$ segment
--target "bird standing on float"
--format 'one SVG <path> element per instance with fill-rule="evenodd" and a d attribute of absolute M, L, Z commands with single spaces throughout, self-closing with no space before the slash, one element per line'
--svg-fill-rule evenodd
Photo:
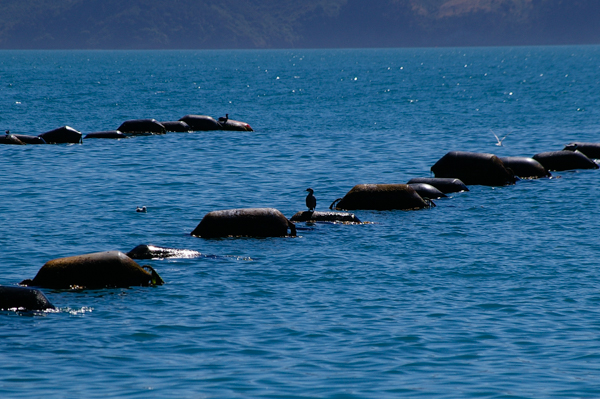
<path fill-rule="evenodd" d="M 314 191 L 312 188 L 308 188 L 306 191 L 310 192 L 309 193 L 306 198 L 306 206 L 308 207 L 309 211 L 314 211 L 316 207 L 317 201 L 315 196 L 314 195 Z"/>

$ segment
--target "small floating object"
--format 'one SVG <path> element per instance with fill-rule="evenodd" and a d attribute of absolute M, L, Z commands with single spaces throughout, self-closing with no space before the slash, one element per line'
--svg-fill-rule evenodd
<path fill-rule="evenodd" d="M 49 261 L 40 269 L 34 279 L 23 280 L 20 285 L 57 289 L 92 289 L 115 288 L 124 288 L 132 286 L 147 286 L 162 285 L 164 282 L 155 270 L 150 265 L 140 266 L 124 253 L 117 251 L 108 251 L 61 258 Z"/>
<path fill-rule="evenodd" d="M 191 132 L 192 130 L 191 128 L 186 122 L 182 121 L 170 121 L 166 122 L 161 122 L 161 123 L 165 128 L 167 132 Z"/>
<path fill-rule="evenodd" d="M 329 209 L 344 210 L 356 210 L 360 209 L 367 210 L 412 210 L 428 208 L 429 205 L 413 188 L 406 184 L 360 184 L 353 187 L 343 198 L 335 200 L 331 205 Z"/>
<path fill-rule="evenodd" d="M 408 183 L 408 185 L 414 189 L 423 199 L 427 199 L 431 200 L 436 199 L 448 197 L 445 194 L 434 186 L 426 183 Z"/>
<path fill-rule="evenodd" d="M 435 177 L 431 178 L 414 178 L 410 180 L 407 184 L 411 185 L 421 183 L 428 184 L 436 188 L 445 194 L 457 192 L 464 192 L 469 191 L 468 187 L 459 179 L 455 178 L 440 178 Z"/>
<path fill-rule="evenodd" d="M 0 310 L 33 311 L 39 311 L 55 309 L 55 307 L 40 290 L 24 287 L 4 286 L 0 286 Z"/>
<path fill-rule="evenodd" d="M 582 153 L 591 159 L 600 159 L 600 143 L 573 142 L 565 146 L 563 150 L 570 151 L 578 151 Z"/>
<path fill-rule="evenodd" d="M 451 151 L 446 154 L 431 167 L 431 171 L 435 174 L 435 177 L 452 178 L 458 178 L 467 185 L 505 186 L 510 185 L 515 183 L 515 175 L 507 169 L 499 158 L 493 154 L 456 151 Z"/>
<path fill-rule="evenodd" d="M 151 259 L 174 258 L 193 258 L 206 256 L 197 251 L 185 249 L 181 249 L 161 247 L 142 244 L 137 246 L 127 253 L 126 255 L 133 259 Z"/>
<path fill-rule="evenodd" d="M 69 126 L 64 126 L 41 134 L 38 136 L 42 138 L 49 144 L 62 144 L 69 143 L 76 144 L 82 142 L 82 133 Z"/>
<path fill-rule="evenodd" d="M 146 213 L 147 211 L 147 210 L 146 206 L 141 206 L 143 207 L 138 207 L 136 208 L 136 212 L 142 213 Z"/>
<path fill-rule="evenodd" d="M 108 131 L 92 132 L 87 134 L 84 138 L 85 139 L 121 139 L 129 137 L 122 132 L 118 130 L 111 130 L 113 131 Z"/>
<path fill-rule="evenodd" d="M 598 165 L 584 154 L 578 151 L 573 151 L 561 150 L 563 151 L 545 152 L 534 155 L 533 158 L 543 165 L 548 171 L 561 171 L 579 169 L 599 169 Z"/>
<path fill-rule="evenodd" d="M 295 225 L 284 216 L 279 210 L 272 208 L 243 208 L 208 212 L 190 235 L 203 238 L 234 237 L 283 237 L 288 236 L 288 227 L 290 230 L 290 236 L 296 236 L 296 230 Z"/>
<path fill-rule="evenodd" d="M 166 129 L 161 123 L 154 119 L 139 119 L 135 120 L 128 120 L 122 123 L 117 129 L 119 131 L 123 133 L 133 135 L 164 134 L 166 133 Z"/>
<path fill-rule="evenodd" d="M 500 159 L 507 168 L 511 169 L 516 176 L 522 179 L 535 179 L 539 178 L 550 177 L 551 175 L 542 164 L 533 158 L 525 157 L 501 157 Z"/>
<path fill-rule="evenodd" d="M 344 212 L 332 212 L 310 211 L 300 211 L 293 215 L 290 220 L 293 222 L 329 222 L 336 223 L 336 222 L 352 224 L 359 224 L 363 223 L 352 213 Z"/>
<path fill-rule="evenodd" d="M 222 130 L 222 125 L 213 118 L 209 116 L 203 115 L 186 115 L 178 120 L 185 122 L 189 126 L 192 131 L 205 131 Z"/>

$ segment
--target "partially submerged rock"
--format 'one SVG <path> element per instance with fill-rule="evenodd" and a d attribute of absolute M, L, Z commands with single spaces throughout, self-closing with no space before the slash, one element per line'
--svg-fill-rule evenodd
<path fill-rule="evenodd" d="M 333 212 L 311 211 L 300 211 L 293 215 L 290 220 L 293 222 L 331 222 L 354 223 L 358 224 L 362 223 L 353 213 L 343 212 Z"/>
<path fill-rule="evenodd" d="M 132 286 L 149 286 L 160 285 L 164 283 L 158 274 L 149 266 L 140 266 L 124 253 L 117 251 L 108 251 L 61 258 L 49 261 L 41 268 L 32 280 L 24 280 L 20 285 L 57 289 L 91 289 L 114 288 L 124 288 Z"/>
<path fill-rule="evenodd" d="M 243 208 L 208 212 L 192 232 L 192 236 L 204 238 L 233 237 L 281 237 L 288 236 L 288 227 L 290 230 L 290 235 L 295 237 L 296 233 L 295 225 L 284 216 L 279 210 L 272 208 Z"/>

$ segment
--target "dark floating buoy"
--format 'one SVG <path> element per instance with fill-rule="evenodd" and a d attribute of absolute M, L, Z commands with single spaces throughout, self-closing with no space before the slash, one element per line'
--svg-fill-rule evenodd
<path fill-rule="evenodd" d="M 13 134 L 13 136 L 20 140 L 22 143 L 30 145 L 34 145 L 47 144 L 46 142 L 42 137 L 38 136 L 29 135 Z"/>
<path fill-rule="evenodd" d="M 454 178 L 458 178 L 467 185 L 501 186 L 514 184 L 516 180 L 514 174 L 506 168 L 502 162 L 496 155 L 492 154 L 457 151 L 453 151 L 447 153 L 431 167 L 431 171 L 435 174 L 435 177 Z"/>
<path fill-rule="evenodd" d="M 87 134 L 84 138 L 85 139 L 120 139 L 127 138 L 128 136 L 118 130 L 111 130 L 113 131 L 108 131 L 92 132 Z"/>
<path fill-rule="evenodd" d="M 213 118 L 209 116 L 201 115 L 186 115 L 178 120 L 185 122 L 189 126 L 192 131 L 205 131 L 222 130 L 222 125 Z"/>
<path fill-rule="evenodd" d="M 418 183 L 428 184 L 436 188 L 445 194 L 457 192 L 464 192 L 469 191 L 468 187 L 459 179 L 455 178 L 412 178 L 407 184 L 411 185 L 414 184 L 420 184 Z"/>
<path fill-rule="evenodd" d="M 360 184 L 353 187 L 343 198 L 336 200 L 331 204 L 330 209 L 343 210 L 412 210 L 428 208 L 429 204 L 411 187 L 405 184 Z"/>
<path fill-rule="evenodd" d="M 142 244 L 137 246 L 127 253 L 126 255 L 133 259 L 152 259 L 175 258 L 192 258 L 202 257 L 206 256 L 197 251 L 185 249 L 168 248 L 151 245 Z"/>
<path fill-rule="evenodd" d="M 154 119 L 138 119 L 136 120 L 128 120 L 122 123 L 117 129 L 119 131 L 126 134 L 133 135 L 143 135 L 162 134 L 166 134 L 166 129 L 161 123 Z"/>
<path fill-rule="evenodd" d="M 578 151 L 582 153 L 591 159 L 600 159 L 600 143 L 573 142 L 566 145 L 563 150 L 570 151 Z"/>
<path fill-rule="evenodd" d="M 62 144 L 69 143 L 76 144 L 82 142 L 82 133 L 76 130 L 69 126 L 64 126 L 38 135 L 43 139 L 49 144 Z"/>
<path fill-rule="evenodd" d="M 218 122 L 223 130 L 234 131 L 253 131 L 249 124 L 242 122 L 234 120 L 229 119 L 229 114 L 227 114 L 223 117 L 219 117 Z"/>
<path fill-rule="evenodd" d="M 185 133 L 190 132 L 193 130 L 191 128 L 186 122 L 182 121 L 169 121 L 165 122 L 161 122 L 161 123 L 165 128 L 167 132 L 178 132 Z"/>
<path fill-rule="evenodd" d="M 272 208 L 243 208 L 208 212 L 190 235 L 203 238 L 234 237 L 281 237 L 288 236 L 288 227 L 290 230 L 290 236 L 296 236 L 296 230 L 295 225 L 284 216 L 279 210 Z"/>
<path fill-rule="evenodd" d="M 233 131 L 253 131 L 253 130 L 249 124 L 244 122 L 228 119 L 224 122 L 219 122 L 221 126 L 222 130 Z"/>
<path fill-rule="evenodd" d="M 146 286 L 163 285 L 163 281 L 153 268 L 147 265 L 141 266 L 123 253 L 118 251 L 108 251 L 55 259 L 47 262 L 38 272 L 33 280 L 24 280 L 20 285 L 57 289 L 92 289 L 115 288 L 124 288 L 132 286 Z"/>
<path fill-rule="evenodd" d="M 579 169 L 599 169 L 598 165 L 593 161 L 582 153 L 578 151 L 574 151 L 562 150 L 563 151 L 545 152 L 534 155 L 533 158 L 545 167 L 548 171 L 561 171 Z"/>
<path fill-rule="evenodd" d="M 36 289 L 23 287 L 5 286 L 0 286 L 0 310 L 35 311 L 51 310 L 55 308 L 41 291 Z"/>
<path fill-rule="evenodd" d="M 509 168 L 514 174 L 516 176 L 522 179 L 535 179 L 539 178 L 550 177 L 551 175 L 542 164 L 533 158 L 525 157 L 501 157 L 500 159 L 503 163 L 505 167 Z"/>
<path fill-rule="evenodd" d="M 26 145 L 14 135 L 8 133 L 3 136 L 0 136 L 0 144 L 13 145 Z"/>
<path fill-rule="evenodd" d="M 338 222 L 343 223 L 359 224 L 363 223 L 352 213 L 344 212 L 332 212 L 310 211 L 300 211 L 293 215 L 290 220 L 293 222 L 329 222 L 334 223 Z"/>
<path fill-rule="evenodd" d="M 414 189 L 423 199 L 430 199 L 430 200 L 448 197 L 445 194 L 434 186 L 426 183 L 408 183 L 408 185 Z"/>

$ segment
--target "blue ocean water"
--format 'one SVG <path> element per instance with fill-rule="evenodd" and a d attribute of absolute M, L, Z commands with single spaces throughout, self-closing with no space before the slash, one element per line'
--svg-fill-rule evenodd
<path fill-rule="evenodd" d="M 404 183 L 414 177 L 429 177 L 431 166 L 449 150 L 490 152 L 502 156 L 527 156 L 560 149 L 570 141 L 599 142 L 600 98 L 600 46 L 562 47 L 335 50 L 210 51 L 1 51 L 0 56 L 0 129 L 23 134 L 38 134 L 67 124 L 84 133 L 115 129 L 126 119 L 176 120 L 187 114 L 224 115 L 249 123 L 256 131 L 176 133 L 116 140 L 85 140 L 80 145 L 0 146 L 0 285 L 12 285 L 34 276 L 44 263 L 54 258 L 108 250 L 128 251 L 139 244 L 192 249 L 217 257 L 140 261 L 153 266 L 167 283 L 160 287 L 79 291 L 43 290 L 60 311 L 53 313 L 0 313 L 0 397 L 344 398 L 434 397 L 439 398 L 598 397 L 600 393 L 600 273 L 597 268 L 600 246 L 599 171 L 554 172 L 554 178 L 520 182 L 508 187 L 470 186 L 470 190 L 436 202 L 437 207 L 422 211 L 354 212 L 366 225 L 299 224 L 299 238 L 205 240 L 188 235 L 208 211 L 248 207 L 275 207 L 289 217 L 304 208 L 305 188 L 314 187 L 320 211 L 359 183 Z M 495 134 L 506 138 L 503 146 L 496 146 Z M 144 204 L 148 213 L 134 212 Z"/>

